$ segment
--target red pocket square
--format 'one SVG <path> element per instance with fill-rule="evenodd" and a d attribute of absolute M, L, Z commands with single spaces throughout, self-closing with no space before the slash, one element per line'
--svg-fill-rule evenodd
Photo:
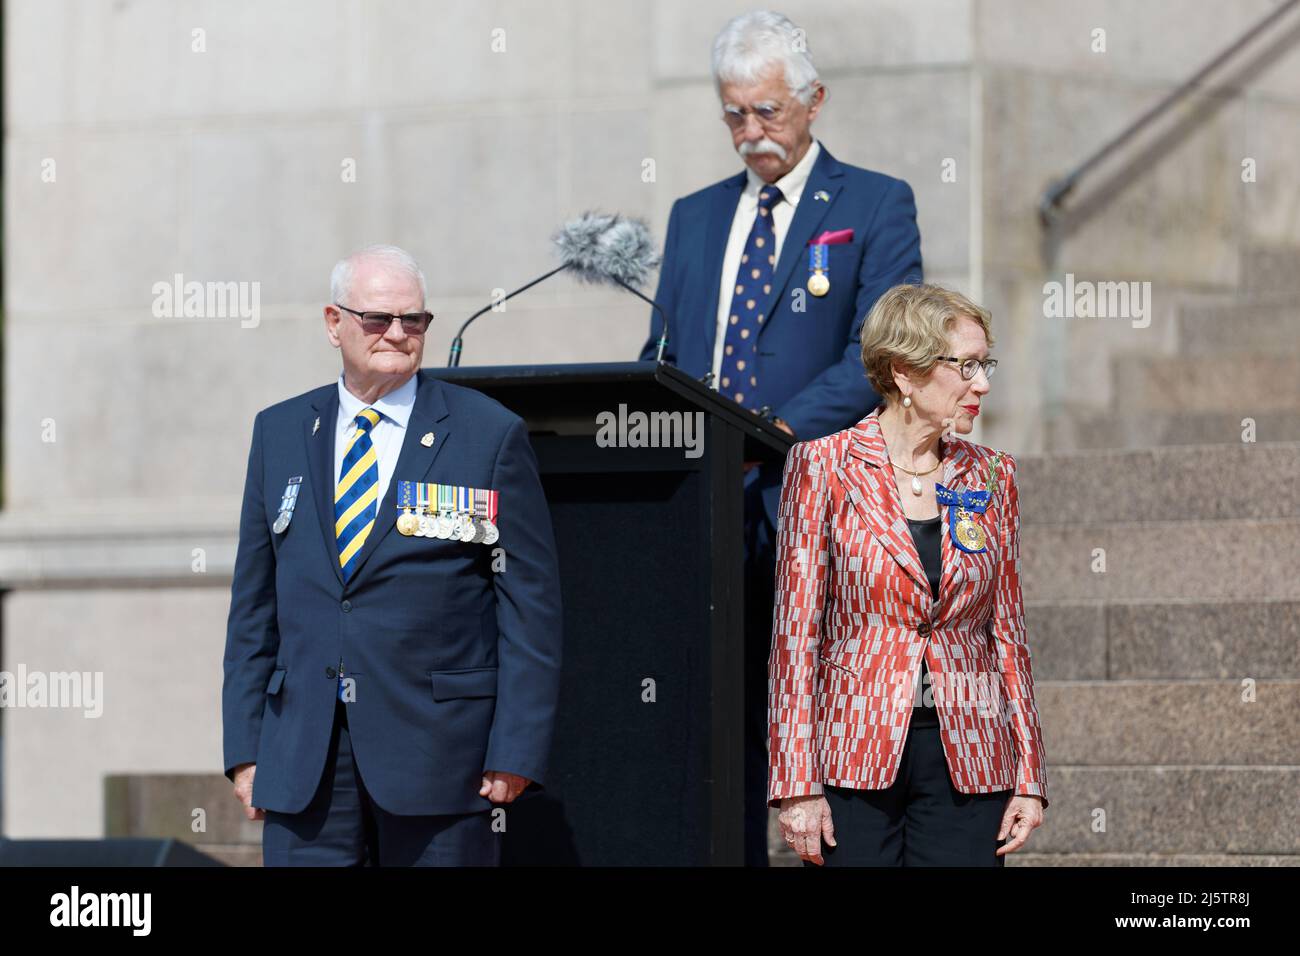
<path fill-rule="evenodd" d="M 854 232 L 852 228 L 832 231 L 826 231 L 810 241 L 810 245 L 818 245 L 843 244 L 852 243 L 854 236 Z"/>

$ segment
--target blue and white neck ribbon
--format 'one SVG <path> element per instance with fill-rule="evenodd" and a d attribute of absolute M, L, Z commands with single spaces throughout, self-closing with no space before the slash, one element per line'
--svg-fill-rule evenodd
<path fill-rule="evenodd" d="M 968 490 L 956 491 L 945 488 L 941 483 L 936 483 L 936 501 L 951 508 L 948 522 L 950 538 L 954 546 L 965 553 L 981 553 L 987 550 L 985 546 L 987 539 L 983 531 L 972 519 L 971 514 L 982 514 L 987 510 L 992 494 L 986 490 Z M 964 535 L 972 544 L 962 541 Z"/>
<path fill-rule="evenodd" d="M 991 494 L 985 490 L 967 490 L 953 491 L 936 482 L 935 488 L 937 503 L 981 514 L 985 512 L 990 502 Z"/>
<path fill-rule="evenodd" d="M 997 452 L 991 461 L 986 488 L 978 490 L 971 489 L 957 491 L 947 488 L 937 481 L 935 487 L 937 503 L 953 508 L 949 515 L 949 533 L 954 546 L 966 553 L 981 553 L 986 551 L 987 534 L 972 518 L 972 514 L 984 514 L 989 506 L 993 492 L 997 485 L 997 468 L 1003 453 Z M 964 543 L 962 537 L 967 537 L 971 544 Z"/>

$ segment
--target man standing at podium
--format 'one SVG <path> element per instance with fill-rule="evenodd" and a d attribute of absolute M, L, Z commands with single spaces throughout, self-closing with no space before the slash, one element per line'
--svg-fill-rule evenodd
<path fill-rule="evenodd" d="M 264 819 L 263 857 L 265 865 L 494 865 L 500 860 L 501 806 L 544 777 L 557 702 L 561 648 L 561 603 L 552 525 L 524 421 L 481 393 L 437 380 L 419 368 L 428 324 L 424 278 L 413 258 L 396 247 L 376 245 L 339 262 L 331 275 L 331 301 L 323 308 L 326 337 L 341 352 L 343 369 L 338 381 L 262 410 L 254 421 L 233 581 L 224 664 L 223 712 L 225 768 L 250 819 Z"/>
<path fill-rule="evenodd" d="M 714 40 L 712 69 L 725 123 L 747 170 L 676 201 L 670 214 L 656 300 L 668 316 L 666 359 L 693 376 L 708 377 L 722 395 L 765 415 L 797 440 L 816 439 L 855 424 L 879 403 L 861 364 L 859 333 L 863 319 L 881 293 L 896 284 L 922 281 L 920 242 L 912 191 L 906 182 L 837 161 L 811 134 L 811 125 L 827 99 L 800 29 L 780 14 L 758 11 L 735 17 Z M 779 465 L 750 468 L 745 485 L 746 593 L 745 626 L 745 853 L 747 865 L 766 865 L 767 665 L 771 637 L 775 565 L 774 542 L 781 477 Z M 663 326 L 654 315 L 642 359 L 654 359 Z"/>

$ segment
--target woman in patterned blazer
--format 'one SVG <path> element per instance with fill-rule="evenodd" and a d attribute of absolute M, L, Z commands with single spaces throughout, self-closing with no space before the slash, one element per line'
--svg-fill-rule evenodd
<path fill-rule="evenodd" d="M 868 378 L 884 401 L 853 428 L 793 446 L 786 462 L 779 515 L 776 603 L 769 669 L 769 803 L 779 807 L 783 837 L 807 864 L 998 866 L 1043 822 L 1047 785 L 1019 580 L 1019 513 L 1014 458 L 952 435 L 970 433 L 993 373 L 989 313 L 961 295 L 932 285 L 901 285 L 883 294 L 868 315 L 862 334 L 862 355 Z"/>

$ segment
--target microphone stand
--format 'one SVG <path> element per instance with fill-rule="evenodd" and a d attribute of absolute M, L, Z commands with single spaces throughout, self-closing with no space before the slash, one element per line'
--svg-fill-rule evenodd
<path fill-rule="evenodd" d="M 458 367 L 463 346 L 463 336 L 468 326 L 477 318 L 490 310 L 499 303 L 493 302 L 471 315 L 462 325 L 453 340 L 451 345 L 448 363 L 448 367 Z M 561 271 L 570 267 L 570 263 L 565 263 L 508 294 L 499 301 L 504 302 Z"/>
<path fill-rule="evenodd" d="M 613 276 L 607 276 L 609 280 L 640 298 L 651 306 L 661 317 L 663 328 L 658 344 L 656 361 L 661 363 L 668 340 L 667 317 L 660 306 L 631 285 Z M 463 336 L 467 328 L 475 319 L 489 311 L 498 303 L 493 302 L 472 315 L 463 323 L 453 340 L 450 349 L 448 367 L 458 367 L 463 348 Z M 504 296 L 499 302 L 506 301 L 565 269 L 570 268 L 571 263 L 565 263 Z"/>
<path fill-rule="evenodd" d="M 663 355 L 668 341 L 667 318 L 661 307 L 654 301 L 632 286 L 613 276 L 608 278 L 621 287 L 637 296 L 650 305 L 660 315 L 663 325 L 663 330 L 659 339 L 657 349 L 656 362 L 663 362 Z"/>

